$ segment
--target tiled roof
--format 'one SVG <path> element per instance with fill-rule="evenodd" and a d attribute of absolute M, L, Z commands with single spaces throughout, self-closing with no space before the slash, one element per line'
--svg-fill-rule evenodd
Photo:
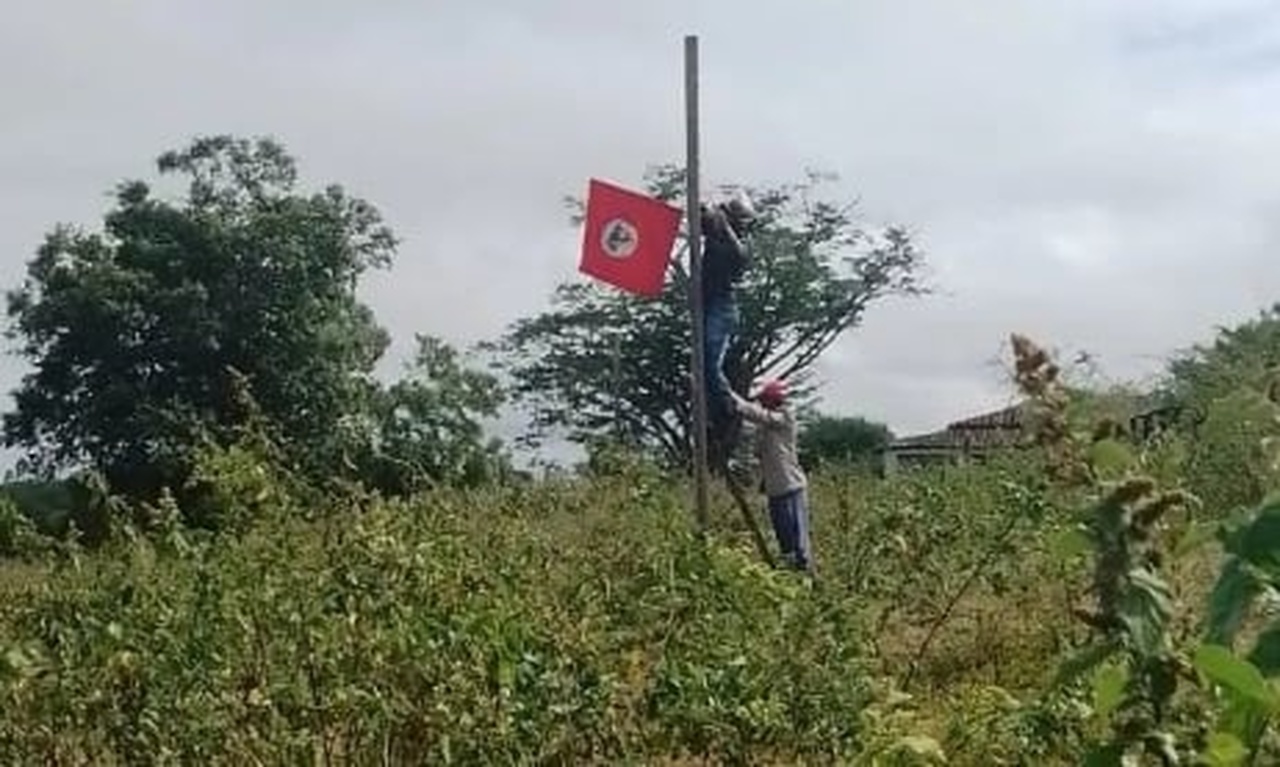
<path fill-rule="evenodd" d="M 887 449 L 893 451 L 916 451 L 977 449 L 1014 445 L 1022 435 L 1024 402 L 1003 408 L 953 422 L 940 431 L 905 437 L 893 441 Z M 1168 408 L 1167 404 L 1151 396 L 1143 396 L 1135 400 L 1136 418 L 1163 412 Z"/>
<path fill-rule="evenodd" d="M 944 430 L 901 438 L 891 443 L 888 449 L 898 452 L 903 451 L 977 449 L 1009 445 L 1015 442 L 1021 435 L 1022 407 L 1015 405 L 951 423 Z"/>
<path fill-rule="evenodd" d="M 950 448 L 956 445 L 955 434 L 944 430 L 937 432 L 906 437 L 895 440 L 889 445 L 890 449 L 925 448 L 935 447 L 940 448 Z"/>
<path fill-rule="evenodd" d="M 1023 407 L 1018 404 L 951 423 L 947 427 L 948 431 L 984 429 L 1008 429 L 1013 430 L 1020 429 L 1022 425 Z"/>

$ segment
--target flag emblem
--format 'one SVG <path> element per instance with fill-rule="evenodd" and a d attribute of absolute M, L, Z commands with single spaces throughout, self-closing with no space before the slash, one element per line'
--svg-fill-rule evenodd
<path fill-rule="evenodd" d="M 616 259 L 625 259 L 634 254 L 639 244 L 639 234 L 635 226 L 625 219 L 617 218 L 605 223 L 601 243 L 604 252 L 609 256 Z"/>

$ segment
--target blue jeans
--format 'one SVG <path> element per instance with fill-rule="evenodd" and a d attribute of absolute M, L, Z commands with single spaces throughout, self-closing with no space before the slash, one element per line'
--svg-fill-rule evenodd
<path fill-rule="evenodd" d="M 807 501 L 807 493 L 803 487 L 789 492 L 768 498 L 768 507 L 775 534 L 777 538 L 784 562 L 789 566 L 797 570 L 810 571 L 812 566 Z"/>
<path fill-rule="evenodd" d="M 704 359 L 704 373 L 706 384 L 708 413 L 713 423 L 732 412 L 728 398 L 730 385 L 723 371 L 723 363 L 730 343 L 739 325 L 739 310 L 733 299 L 718 299 L 704 305 L 705 354 Z"/>

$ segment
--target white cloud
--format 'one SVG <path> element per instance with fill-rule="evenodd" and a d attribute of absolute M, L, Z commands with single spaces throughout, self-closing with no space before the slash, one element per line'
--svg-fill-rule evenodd
<path fill-rule="evenodd" d="M 578 235 L 566 224 L 560 195 L 581 192 L 590 175 L 637 182 L 647 163 L 682 157 L 681 37 L 692 30 L 702 37 L 704 171 L 708 181 L 788 181 L 810 165 L 839 171 L 871 220 L 901 220 L 921 232 L 941 295 L 877 306 L 823 364 L 829 407 L 885 419 L 901 432 L 932 427 L 1009 398 L 991 361 L 1011 329 L 1031 332 L 1052 345 L 1092 350 L 1117 375 L 1148 375 L 1168 352 L 1256 311 L 1280 291 L 1271 209 L 1280 196 L 1279 156 L 1270 141 L 1280 117 L 1277 72 L 1280 18 L 1266 3 L 1220 0 L 948 3 L 937 0 L 818 1 L 798 5 L 660 0 L 643 4 L 499 0 L 447 4 L 320 2 L 301 7 L 283 3 L 52 0 L 9 8 L 0 36 L 0 198 L 6 212 L 0 280 L 12 285 L 45 229 L 63 219 L 94 225 L 116 180 L 149 173 L 153 156 L 202 132 L 270 133 L 284 140 L 313 181 L 337 180 L 379 204 L 406 243 L 392 273 L 371 277 L 365 292 L 405 353 L 414 330 L 465 342 L 493 335 L 514 318 L 539 310 L 556 281 L 573 277 Z M 21 369 L 0 367 L 0 386 L 13 386 Z"/>

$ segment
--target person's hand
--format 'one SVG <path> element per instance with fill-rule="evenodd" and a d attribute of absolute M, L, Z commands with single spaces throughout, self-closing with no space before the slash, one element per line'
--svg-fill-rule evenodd
<path fill-rule="evenodd" d="M 726 398 L 726 403 L 727 407 L 730 412 L 736 412 L 739 408 L 739 400 L 737 395 L 730 390 Z"/>

